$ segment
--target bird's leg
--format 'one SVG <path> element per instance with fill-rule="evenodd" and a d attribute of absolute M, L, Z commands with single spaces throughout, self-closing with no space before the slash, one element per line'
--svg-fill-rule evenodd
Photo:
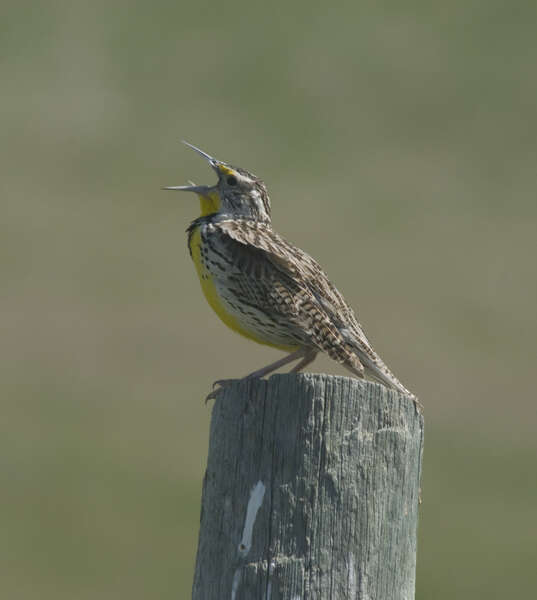
<path fill-rule="evenodd" d="M 300 349 L 270 364 L 262 368 L 255 371 L 244 377 L 244 379 L 260 378 L 270 373 L 287 364 L 305 356 L 306 349 L 300 347 Z"/>
<path fill-rule="evenodd" d="M 240 379 L 222 379 L 214 382 L 213 387 L 218 386 L 224 386 L 237 381 L 260 378 L 295 360 L 302 358 L 304 359 L 310 355 L 310 349 L 300 348 L 298 350 L 266 366 L 251 373 Z M 215 389 L 207 396 L 205 402 L 216 397 L 220 389 Z M 309 359 L 306 364 L 308 364 L 314 359 Z M 304 360 L 302 360 L 299 364 L 303 364 Z"/>
<path fill-rule="evenodd" d="M 303 359 L 289 371 L 292 373 L 299 372 L 315 360 L 317 354 L 317 350 L 309 349 Z"/>

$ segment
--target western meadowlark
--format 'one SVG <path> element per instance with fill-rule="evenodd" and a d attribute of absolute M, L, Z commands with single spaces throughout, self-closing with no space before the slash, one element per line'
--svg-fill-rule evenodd
<path fill-rule="evenodd" d="M 311 363 L 319 352 L 324 352 L 361 379 L 366 375 L 398 391 L 412 395 L 391 372 L 372 347 L 351 308 L 317 263 L 307 254 L 284 239 L 272 229 L 270 200 L 264 182 L 248 171 L 217 160 L 194 146 L 185 143 L 205 158 L 218 176 L 218 181 L 214 186 L 195 185 L 167 187 L 163 189 L 195 192 L 200 198 L 201 216 L 194 220 L 187 229 L 189 250 L 197 271 L 206 300 L 223 322 L 233 330 L 252 340 L 287 351 L 288 355 L 250 374 L 245 378 L 260 378 L 293 361 L 299 361 L 291 371 L 298 372 Z M 231 380 L 218 380 L 214 385 L 222 385 Z M 215 398 L 218 389 L 206 398 Z"/>

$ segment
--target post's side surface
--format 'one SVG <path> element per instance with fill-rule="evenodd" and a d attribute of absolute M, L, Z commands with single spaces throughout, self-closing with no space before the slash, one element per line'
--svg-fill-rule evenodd
<path fill-rule="evenodd" d="M 199 541 L 193 589 L 193 600 L 414 600 L 415 591 L 416 532 L 423 437 L 423 419 L 412 399 L 375 383 L 344 377 L 307 374 L 287 374 L 230 385 L 216 399 L 212 414 L 208 463 L 204 481 Z"/>

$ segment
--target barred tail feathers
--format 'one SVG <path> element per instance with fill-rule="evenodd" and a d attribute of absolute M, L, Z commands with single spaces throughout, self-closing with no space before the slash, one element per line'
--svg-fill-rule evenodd
<path fill-rule="evenodd" d="M 361 361 L 366 369 L 366 373 L 375 380 L 382 383 L 388 387 L 410 396 L 415 397 L 413 393 L 408 390 L 391 372 L 381 359 L 374 360 L 368 356 L 360 356 Z"/>

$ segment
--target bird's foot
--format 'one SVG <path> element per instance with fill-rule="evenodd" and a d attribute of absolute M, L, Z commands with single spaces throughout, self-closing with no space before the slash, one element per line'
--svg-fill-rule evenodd
<path fill-rule="evenodd" d="M 205 404 L 212 399 L 216 399 L 218 395 L 222 390 L 224 388 L 232 384 L 252 379 L 256 379 L 260 378 L 257 373 L 253 373 L 242 378 L 236 378 L 224 379 L 216 380 L 213 384 L 213 391 L 208 394 L 205 399 Z"/>
<path fill-rule="evenodd" d="M 224 379 L 216 380 L 213 384 L 213 390 L 206 396 L 205 401 L 205 405 L 210 399 L 215 399 L 223 388 L 233 383 L 241 381 L 241 379 L 237 378 L 232 378 L 230 379 Z"/>

